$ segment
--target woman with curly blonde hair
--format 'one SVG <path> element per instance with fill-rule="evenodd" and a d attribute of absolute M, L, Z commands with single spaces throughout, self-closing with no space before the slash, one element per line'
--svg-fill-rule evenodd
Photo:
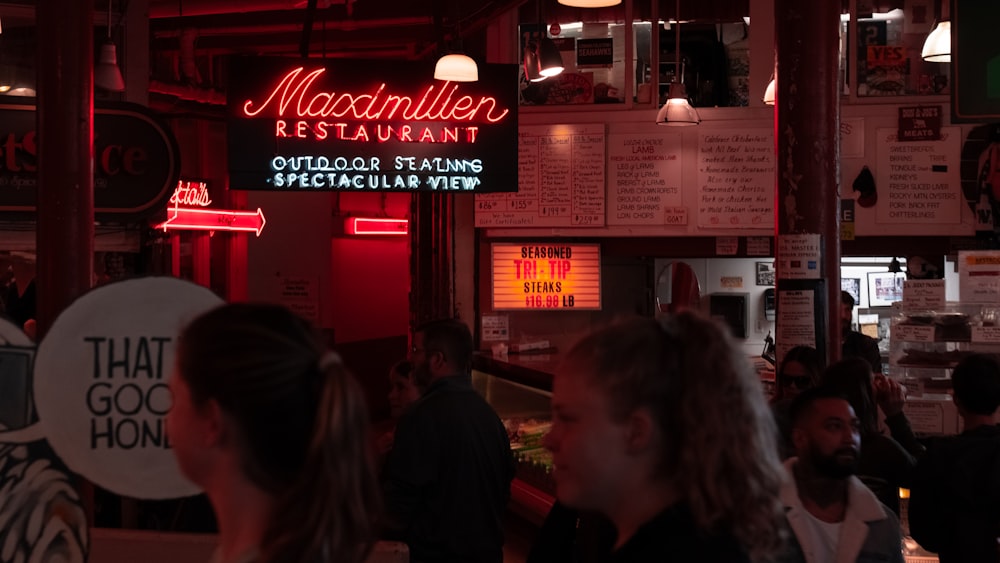
<path fill-rule="evenodd" d="M 369 440 L 366 403 L 360 388 L 335 354 L 325 348 L 307 323 L 282 306 L 262 304 L 229 304 L 200 315 L 183 330 L 177 348 L 175 371 L 170 383 L 175 402 L 166 420 L 172 446 L 183 474 L 205 490 L 219 522 L 219 545 L 212 563 L 363 563 L 373 547 L 379 492 Z"/>
<path fill-rule="evenodd" d="M 777 495 L 784 475 L 776 450 L 774 424 L 760 384 L 744 357 L 721 326 L 694 313 L 684 312 L 658 320 L 634 319 L 600 329 L 583 338 L 572 349 L 553 379 L 553 422 L 545 444 L 552 452 L 558 500 L 573 508 L 601 513 L 613 524 L 617 535 L 612 549 L 615 562 L 690 561 L 729 563 L 768 558 L 780 547 L 784 516 Z"/>

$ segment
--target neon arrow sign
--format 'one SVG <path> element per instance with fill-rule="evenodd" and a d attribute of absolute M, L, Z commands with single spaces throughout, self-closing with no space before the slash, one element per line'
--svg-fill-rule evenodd
<path fill-rule="evenodd" d="M 168 212 L 171 216 L 162 223 L 158 224 L 155 228 L 161 228 L 165 231 L 173 229 L 242 232 L 254 232 L 259 237 L 266 222 L 264 215 L 260 207 L 255 211 L 242 211 L 211 209 L 188 208 L 175 206 L 170 208 Z"/>

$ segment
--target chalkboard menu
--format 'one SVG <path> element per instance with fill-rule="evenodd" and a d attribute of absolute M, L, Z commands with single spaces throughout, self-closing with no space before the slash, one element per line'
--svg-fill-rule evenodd
<path fill-rule="evenodd" d="M 682 206 L 681 172 L 682 168 L 682 137 L 678 134 L 663 134 L 659 130 L 656 135 L 642 133 L 609 135 L 608 148 L 608 203 L 607 224 L 612 225 L 687 225 L 687 209 Z"/>
<path fill-rule="evenodd" d="M 698 227 L 745 229 L 773 229 L 774 220 L 775 166 L 773 131 L 769 129 L 707 131 L 699 133 L 698 162 Z"/>
<path fill-rule="evenodd" d="M 479 227 L 544 227 L 605 226 L 605 126 L 601 124 L 572 125 L 523 126 L 519 128 L 518 155 L 518 191 L 513 193 L 476 194 L 475 225 Z"/>

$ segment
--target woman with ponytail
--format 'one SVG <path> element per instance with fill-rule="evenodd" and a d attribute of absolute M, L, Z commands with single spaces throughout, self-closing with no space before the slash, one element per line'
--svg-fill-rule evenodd
<path fill-rule="evenodd" d="M 375 509 L 379 500 L 364 396 L 335 353 L 325 349 L 307 323 L 283 307 L 263 304 L 229 304 L 203 314 L 186 327 L 178 341 L 175 369 L 171 384 L 175 403 L 167 419 L 170 441 L 182 472 L 206 492 L 219 523 L 219 544 L 213 563 L 363 563 L 371 550 L 375 536 Z"/>

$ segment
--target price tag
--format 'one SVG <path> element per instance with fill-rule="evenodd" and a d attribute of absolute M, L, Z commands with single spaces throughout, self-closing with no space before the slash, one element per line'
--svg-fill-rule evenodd
<path fill-rule="evenodd" d="M 900 324 L 893 327 L 893 338 L 901 341 L 910 342 L 934 342 L 934 326 Z"/>
<path fill-rule="evenodd" d="M 1000 327 L 994 326 L 978 326 L 972 328 L 972 342 L 979 343 L 1000 343 Z"/>

